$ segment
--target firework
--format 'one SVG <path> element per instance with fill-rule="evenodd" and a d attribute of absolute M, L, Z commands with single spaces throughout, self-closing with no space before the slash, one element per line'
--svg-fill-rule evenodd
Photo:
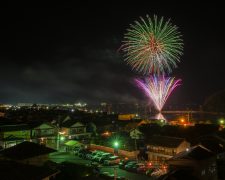
<path fill-rule="evenodd" d="M 147 14 L 146 20 L 141 17 L 139 21 L 135 21 L 134 24 L 131 24 L 124 37 L 123 46 L 122 44 L 122 49 L 125 53 L 125 60 L 133 69 L 146 75 L 149 75 L 150 73 L 159 74 L 163 74 L 167 72 L 171 72 L 172 68 L 177 66 L 177 62 L 179 62 L 179 59 L 182 54 L 183 47 L 183 43 L 180 32 L 177 30 L 177 26 L 171 24 L 169 20 L 168 21 L 164 21 L 163 17 L 159 20 L 156 15 L 152 20 Z"/>
<path fill-rule="evenodd" d="M 157 113 L 159 114 L 156 114 L 155 118 L 159 120 L 166 120 L 162 113 Z"/>
<path fill-rule="evenodd" d="M 181 79 L 175 80 L 175 78 L 174 77 L 156 76 L 150 76 L 149 78 L 145 78 L 145 80 L 137 79 L 135 79 L 136 82 L 138 86 L 142 88 L 147 96 L 150 98 L 154 105 L 156 109 L 160 112 L 162 109 L 168 98 L 172 92 L 176 87 L 180 85 Z"/>

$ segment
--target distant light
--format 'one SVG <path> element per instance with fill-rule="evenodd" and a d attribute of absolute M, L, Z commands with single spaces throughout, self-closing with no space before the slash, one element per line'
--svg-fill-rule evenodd
<path fill-rule="evenodd" d="M 224 124 L 224 120 L 222 118 L 220 121 L 220 124 Z"/>
<path fill-rule="evenodd" d="M 189 148 L 186 148 L 186 151 L 189 151 Z"/>
<path fill-rule="evenodd" d="M 136 114 L 136 118 L 137 117 L 140 115 Z"/>
<path fill-rule="evenodd" d="M 165 121 L 163 120 L 159 120 L 163 123 Z"/>
<path fill-rule="evenodd" d="M 74 112 L 74 109 L 71 109 L 71 112 Z"/>

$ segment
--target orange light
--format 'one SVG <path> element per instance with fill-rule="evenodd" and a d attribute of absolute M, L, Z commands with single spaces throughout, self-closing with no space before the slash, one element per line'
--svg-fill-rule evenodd
<path fill-rule="evenodd" d="M 152 166 L 152 165 L 151 161 L 148 165 L 151 166 Z"/>
<path fill-rule="evenodd" d="M 103 133 L 102 132 L 102 136 L 110 136 L 111 134 L 111 133 L 107 131 Z"/>
<path fill-rule="evenodd" d="M 179 120 L 182 122 L 183 124 L 185 121 L 183 118 Z"/>

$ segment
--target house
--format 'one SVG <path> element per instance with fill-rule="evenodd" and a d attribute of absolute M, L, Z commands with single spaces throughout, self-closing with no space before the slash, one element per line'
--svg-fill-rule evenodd
<path fill-rule="evenodd" d="M 130 131 L 130 135 L 131 139 L 144 139 L 144 136 L 142 132 L 137 128 L 134 129 Z"/>
<path fill-rule="evenodd" d="M 53 147 L 53 146 L 56 142 L 57 136 L 57 128 L 54 126 L 50 124 L 46 123 L 40 123 L 42 124 L 35 125 L 32 127 L 31 132 L 31 137 L 32 141 L 37 143 L 44 144 L 48 146 Z"/>
<path fill-rule="evenodd" d="M 215 154 L 218 160 L 225 160 L 225 140 L 223 138 L 216 135 L 204 135 L 206 136 L 202 136 L 198 138 L 197 139 L 197 144 L 201 144 L 199 145 L 203 146 L 208 149 L 213 153 Z"/>
<path fill-rule="evenodd" d="M 26 140 L 29 140 L 30 138 L 30 127 L 26 124 L 13 124 L 11 125 L 0 125 L 0 147 L 2 148 L 6 148 L 11 147 Z"/>
<path fill-rule="evenodd" d="M 12 147 L 4 149 L 5 150 L 0 151 L 0 160 L 9 160 L 14 161 L 20 163 L 35 165 L 41 166 L 42 165 L 49 159 L 48 156 L 50 153 L 55 152 L 55 150 L 36 143 L 26 141 Z"/>
<path fill-rule="evenodd" d="M 67 137 L 69 139 L 82 139 L 89 138 L 91 135 L 91 133 L 88 133 L 86 130 L 86 125 L 82 124 L 84 123 L 79 122 L 75 122 L 71 120 L 72 121 L 67 121 L 63 123 L 60 131 L 62 132 L 63 136 Z"/>
<path fill-rule="evenodd" d="M 178 153 L 185 150 L 190 147 L 190 143 L 185 140 L 186 139 L 181 138 L 165 136 L 153 136 L 147 140 L 148 159 L 151 161 L 155 161 L 155 163 L 159 163 L 168 159 L 172 157 Z"/>
<path fill-rule="evenodd" d="M 170 171 L 180 171 L 180 170 L 184 171 L 189 172 L 189 174 L 197 179 L 202 180 L 217 180 L 217 171 L 216 158 L 214 154 L 208 149 L 200 145 L 198 145 L 190 148 L 177 154 L 173 157 L 167 161 Z"/>

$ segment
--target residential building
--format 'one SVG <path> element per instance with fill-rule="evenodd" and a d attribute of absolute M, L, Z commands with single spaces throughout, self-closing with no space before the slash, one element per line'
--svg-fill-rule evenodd
<path fill-rule="evenodd" d="M 4 149 L 5 150 L 0 151 L 0 160 L 8 160 L 15 161 L 15 162 L 27 164 L 40 166 L 44 164 L 48 159 L 49 161 L 49 154 L 56 151 L 57 150 L 52 149 L 36 143 L 26 141 L 12 147 Z"/>
<path fill-rule="evenodd" d="M 136 129 L 132 129 L 130 132 L 130 135 L 131 139 L 144 139 L 144 136 L 142 132 L 137 128 L 134 128 Z"/>
<path fill-rule="evenodd" d="M 1 125 L 0 128 L 0 147 L 2 148 L 6 148 L 11 147 L 26 140 L 29 140 L 30 138 L 30 127 L 26 124 L 15 124 L 11 125 Z"/>
<path fill-rule="evenodd" d="M 55 144 L 56 144 L 57 136 L 57 128 L 54 126 L 50 124 L 46 123 L 41 123 L 41 124 L 33 126 L 31 130 L 31 138 L 33 142 L 38 142 L 36 143 L 44 144 L 51 147 Z"/>
<path fill-rule="evenodd" d="M 0 179 L 3 180 L 15 180 L 13 179 L 20 180 L 32 180 L 36 179 L 41 180 L 48 180 L 55 179 L 56 175 L 60 173 L 60 171 L 59 170 L 46 167 L 42 167 L 31 165 L 19 163 L 12 161 L 2 160 L 4 161 L 0 161 L 0 167 L 1 165 L 0 172 Z"/>
<path fill-rule="evenodd" d="M 186 150 L 179 153 L 167 161 L 169 168 L 170 172 L 175 171 L 184 170 L 194 177 L 193 178 L 201 180 L 217 180 L 217 171 L 216 158 L 214 154 L 208 149 L 200 145 L 189 148 L 189 149 Z"/>
<path fill-rule="evenodd" d="M 63 123 L 60 131 L 61 131 L 62 134 L 69 139 L 82 139 L 89 138 L 91 135 L 91 133 L 88 133 L 86 130 L 86 125 L 80 122 L 68 121 L 64 123 Z"/>
<path fill-rule="evenodd" d="M 148 159 L 151 161 L 155 161 L 156 163 L 160 163 L 163 161 L 172 157 L 178 153 L 187 149 L 190 147 L 190 143 L 185 140 L 186 139 L 181 138 L 164 136 L 153 136 L 147 140 Z"/>

